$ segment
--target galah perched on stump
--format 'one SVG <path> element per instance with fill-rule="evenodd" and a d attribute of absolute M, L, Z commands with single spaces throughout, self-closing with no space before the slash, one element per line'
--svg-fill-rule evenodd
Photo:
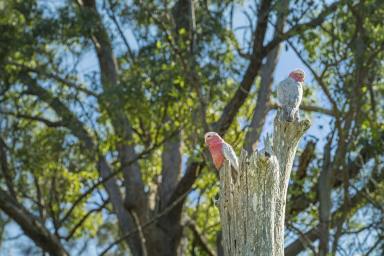
<path fill-rule="evenodd" d="M 284 121 L 292 122 L 296 117 L 296 120 L 299 120 L 299 107 L 302 99 L 303 93 L 303 84 L 305 76 L 304 70 L 296 69 L 290 73 L 288 78 L 280 82 L 277 88 L 277 97 L 280 104 L 283 110 Z"/>
<path fill-rule="evenodd" d="M 232 177 L 235 181 L 238 171 L 239 171 L 239 166 L 238 159 L 232 147 L 232 146 L 227 143 L 215 132 L 209 132 L 205 134 L 205 141 L 208 146 L 214 165 L 218 171 L 222 168 L 225 159 L 229 160 L 232 166 L 234 170 L 232 173 Z"/>

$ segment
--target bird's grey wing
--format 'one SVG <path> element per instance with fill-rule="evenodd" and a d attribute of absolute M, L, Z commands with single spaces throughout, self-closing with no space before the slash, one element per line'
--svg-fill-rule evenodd
<path fill-rule="evenodd" d="M 285 79 L 278 84 L 277 89 L 277 97 L 279 102 L 281 106 L 287 105 L 288 101 L 287 100 L 286 93 L 287 95 L 287 79 Z"/>
<path fill-rule="evenodd" d="M 295 82 L 291 80 L 291 81 L 288 82 L 286 87 L 285 94 L 287 105 L 288 105 L 293 108 L 297 108 L 300 105 L 302 97 L 302 86 L 298 83 Z"/>
<path fill-rule="evenodd" d="M 223 146 L 223 154 L 225 158 L 225 159 L 229 160 L 231 164 L 235 169 L 237 171 L 239 171 L 239 166 L 238 159 L 235 152 L 234 151 L 232 147 L 232 146 L 227 143 L 224 143 Z"/>

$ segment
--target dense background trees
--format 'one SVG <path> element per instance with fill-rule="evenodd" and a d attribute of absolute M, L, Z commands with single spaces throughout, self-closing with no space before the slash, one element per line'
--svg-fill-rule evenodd
<path fill-rule="evenodd" d="M 384 26 L 382 22 L 384 4 L 381 0 L 357 1 L 272 1 L 206 1 L 200 0 L 154 1 L 77 0 L 73 1 L 1 0 L 0 5 L 0 219 L 1 251 L 33 255 L 42 251 L 55 255 L 101 254 L 124 255 L 129 251 L 134 255 L 215 255 L 220 241 L 218 210 L 212 200 L 218 190 L 217 177 L 203 144 L 203 134 L 209 130 L 217 131 L 239 151 L 243 147 L 249 151 L 256 147 L 263 129 L 268 129 L 268 116 L 273 115 L 276 105 L 272 87 L 281 50 L 289 50 L 299 58 L 308 75 L 303 109 L 317 127 L 304 140 L 295 162 L 289 191 L 286 215 L 286 256 L 299 254 L 380 255 L 384 254 L 383 163 L 383 68 Z M 287 72 L 296 67 L 283 62 Z"/>

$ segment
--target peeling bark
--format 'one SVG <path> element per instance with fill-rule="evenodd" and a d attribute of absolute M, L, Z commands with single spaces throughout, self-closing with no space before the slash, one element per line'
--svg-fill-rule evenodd
<path fill-rule="evenodd" d="M 242 151 L 240 158 L 240 174 L 236 181 L 232 180 L 229 162 L 227 161 L 220 173 L 220 213 L 223 235 L 223 245 L 225 255 L 257 255 L 280 256 L 284 255 L 284 222 L 286 199 L 289 178 L 298 142 L 310 125 L 310 120 L 287 122 L 281 119 L 281 113 L 279 109 L 274 122 L 274 132 L 273 141 L 266 140 L 265 150 L 259 152 L 255 151 L 248 157 L 246 151 Z"/>

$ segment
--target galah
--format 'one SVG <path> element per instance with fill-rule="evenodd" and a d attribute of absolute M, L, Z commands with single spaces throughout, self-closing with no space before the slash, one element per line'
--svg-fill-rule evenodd
<path fill-rule="evenodd" d="M 239 170 L 239 165 L 237 156 L 232 147 L 232 146 L 227 143 L 215 132 L 209 132 L 205 134 L 205 141 L 208 146 L 214 165 L 218 171 L 222 168 L 225 159 L 229 160 L 231 165 L 235 171 L 235 175 L 233 172 L 232 174 L 232 178 L 235 179 Z"/>
<path fill-rule="evenodd" d="M 280 82 L 277 88 L 277 97 L 280 104 L 283 109 L 283 116 L 288 122 L 292 122 L 295 118 L 299 121 L 299 107 L 302 100 L 303 92 L 303 85 L 305 74 L 303 70 L 297 69 L 289 73 L 289 77 Z"/>

